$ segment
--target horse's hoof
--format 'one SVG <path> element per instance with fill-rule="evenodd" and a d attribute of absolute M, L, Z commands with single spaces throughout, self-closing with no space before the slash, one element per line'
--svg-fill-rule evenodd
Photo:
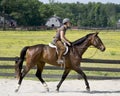
<path fill-rule="evenodd" d="M 47 88 L 46 91 L 49 92 L 49 88 Z"/>
<path fill-rule="evenodd" d="M 46 91 L 49 92 L 49 90 L 48 86 L 44 81 L 43 86 L 44 86 Z"/>
<path fill-rule="evenodd" d="M 86 89 L 89 93 L 90 92 L 90 88 L 88 87 L 86 87 Z"/>
<path fill-rule="evenodd" d="M 59 91 L 59 89 L 56 89 L 56 93 L 60 92 Z"/>
<path fill-rule="evenodd" d="M 18 90 L 18 89 L 16 89 L 15 91 L 17 94 Z"/>

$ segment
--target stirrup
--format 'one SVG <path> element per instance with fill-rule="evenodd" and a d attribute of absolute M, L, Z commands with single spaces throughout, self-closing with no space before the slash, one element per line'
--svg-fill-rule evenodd
<path fill-rule="evenodd" d="M 61 59 L 60 59 L 56 61 L 58 62 L 56 63 L 60 64 L 64 64 L 64 61 Z"/>

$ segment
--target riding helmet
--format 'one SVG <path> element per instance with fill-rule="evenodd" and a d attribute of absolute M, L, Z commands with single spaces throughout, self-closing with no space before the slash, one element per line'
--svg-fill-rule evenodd
<path fill-rule="evenodd" d="M 64 24 L 71 21 L 70 20 L 69 18 L 65 18 L 64 20 L 63 18 L 63 24 Z"/>

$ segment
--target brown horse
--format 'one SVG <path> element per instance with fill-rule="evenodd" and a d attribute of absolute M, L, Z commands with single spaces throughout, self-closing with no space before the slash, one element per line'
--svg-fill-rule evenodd
<path fill-rule="evenodd" d="M 56 62 L 57 60 L 57 58 L 56 49 L 52 48 L 47 45 L 42 44 L 38 44 L 40 45 L 28 46 L 23 48 L 21 52 L 20 57 L 17 63 L 16 64 L 16 70 L 17 76 L 19 79 L 18 85 L 16 91 L 16 93 L 19 89 L 23 79 L 25 76 L 29 71 L 29 70 L 35 66 L 37 66 L 37 70 L 36 75 L 43 85 L 46 87 L 47 91 L 49 91 L 47 85 L 43 79 L 41 75 L 44 67 L 46 62 L 47 63 L 56 66 L 62 66 Z M 56 90 L 59 91 L 59 89 L 61 85 L 71 70 L 73 70 L 75 71 L 83 77 L 85 81 L 86 87 L 87 90 L 90 91 L 89 82 L 88 84 L 87 78 L 85 74 L 81 69 L 80 67 L 80 63 L 82 58 L 83 53 L 86 51 L 88 47 L 92 45 L 98 49 L 102 51 L 106 50 L 105 49 L 105 47 L 101 40 L 98 36 L 98 32 L 89 34 L 82 38 L 77 40 L 72 43 L 72 47 L 69 47 L 69 52 L 64 56 L 63 56 L 65 60 L 65 69 L 61 79 L 58 85 Z M 24 62 L 25 57 L 26 55 L 26 65 L 24 69 L 22 71 L 23 60 Z"/>

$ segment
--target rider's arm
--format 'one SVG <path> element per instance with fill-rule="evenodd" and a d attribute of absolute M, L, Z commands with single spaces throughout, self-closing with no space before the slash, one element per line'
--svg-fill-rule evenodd
<path fill-rule="evenodd" d="M 60 34 L 60 36 L 61 40 L 68 44 L 70 46 L 71 46 L 70 41 L 65 37 L 64 32 L 65 31 L 61 31 Z"/>

